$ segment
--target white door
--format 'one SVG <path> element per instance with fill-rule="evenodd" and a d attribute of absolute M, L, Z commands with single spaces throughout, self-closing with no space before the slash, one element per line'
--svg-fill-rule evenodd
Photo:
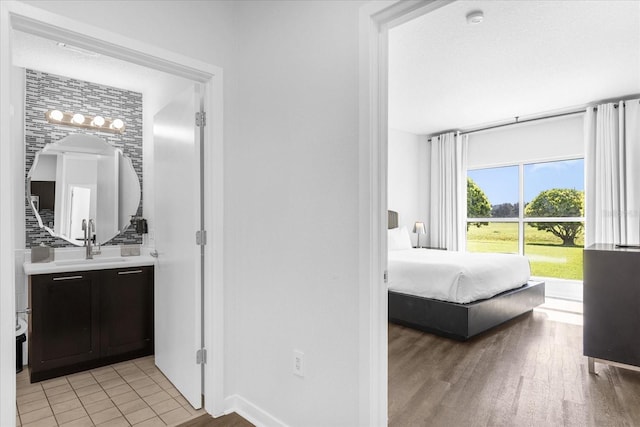
<path fill-rule="evenodd" d="M 196 351 L 201 348 L 202 339 L 201 278 L 201 247 L 196 244 L 196 231 L 201 228 L 200 132 L 195 123 L 195 113 L 200 110 L 200 96 L 196 87 L 190 86 L 154 116 L 155 226 L 155 239 L 158 256 L 155 273 L 155 360 L 158 367 L 196 410 L 202 406 L 202 368 L 196 361 Z"/>

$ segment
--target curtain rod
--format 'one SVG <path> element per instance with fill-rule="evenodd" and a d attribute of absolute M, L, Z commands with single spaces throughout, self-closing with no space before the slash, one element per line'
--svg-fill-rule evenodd
<path fill-rule="evenodd" d="M 487 130 L 508 126 L 541 120 L 567 116 L 586 113 L 586 108 L 581 109 L 563 113 L 549 115 L 528 119 L 523 120 L 519 120 L 519 116 L 516 116 L 514 122 L 505 123 L 471 130 L 467 131 L 461 131 L 460 133 L 461 135 L 470 134 Z"/>
<path fill-rule="evenodd" d="M 515 116 L 515 121 L 513 122 L 506 123 L 495 125 L 474 129 L 466 131 L 459 131 L 461 135 L 470 134 L 474 133 L 498 128 L 508 126 L 530 122 L 535 121 L 548 119 L 567 116 L 586 113 L 585 112 L 591 107 L 587 106 L 579 109 L 562 113 L 547 115 L 523 120 L 519 120 L 519 116 Z M 624 107 L 626 102 L 631 101 L 631 99 L 620 100 L 621 105 Z M 437 137 L 435 135 L 426 137 L 428 140 L 432 138 Z M 614 104 L 614 108 L 618 108 L 619 103 Z M 597 107 L 592 107 L 593 111 L 597 111 Z"/>

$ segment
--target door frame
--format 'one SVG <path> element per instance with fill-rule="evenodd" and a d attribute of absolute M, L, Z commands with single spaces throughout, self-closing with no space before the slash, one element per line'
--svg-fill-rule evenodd
<path fill-rule="evenodd" d="M 453 0 L 388 0 L 371 2 L 360 8 L 359 25 L 359 250 L 360 279 L 359 286 L 361 307 L 360 316 L 360 394 L 359 413 L 360 425 L 386 426 L 388 419 L 388 380 L 387 291 L 384 277 L 387 266 L 387 202 L 388 138 L 388 35 L 389 29 L 449 4 Z"/>
<path fill-rule="evenodd" d="M 0 425 L 11 425 L 15 422 L 16 408 L 14 333 L 13 329 L 15 305 L 14 215 L 16 191 L 24 187 L 13 182 L 11 160 L 16 142 L 11 142 L 11 103 L 10 88 L 12 65 L 11 31 L 15 29 L 32 34 L 54 39 L 133 63 L 183 77 L 204 85 L 207 122 L 205 130 L 204 175 L 205 183 L 204 218 L 209 236 L 205 250 L 204 261 L 205 265 L 204 302 L 205 346 L 208 350 L 207 362 L 204 368 L 205 384 L 205 410 L 215 416 L 224 414 L 223 387 L 224 382 L 223 343 L 224 308 L 223 291 L 223 82 L 223 71 L 220 67 L 197 60 L 136 40 L 19 2 L 10 0 L 0 2 L 0 142 L 0 200 L 4 201 L 0 214 L 0 314 L 0 420 Z"/>

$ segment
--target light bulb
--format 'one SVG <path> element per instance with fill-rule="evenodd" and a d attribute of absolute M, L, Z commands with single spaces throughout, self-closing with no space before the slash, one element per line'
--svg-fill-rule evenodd
<path fill-rule="evenodd" d="M 51 110 L 49 114 L 50 119 L 57 121 L 61 121 L 62 120 L 64 116 L 62 112 L 59 110 Z"/>
<path fill-rule="evenodd" d="M 72 122 L 78 124 L 83 124 L 85 120 L 85 118 L 82 114 L 78 113 L 77 113 L 73 115 Z"/>
<path fill-rule="evenodd" d="M 101 116 L 95 116 L 92 121 L 92 125 L 95 126 L 100 127 L 104 125 L 105 121 L 105 119 Z"/>
<path fill-rule="evenodd" d="M 120 119 L 116 119 L 112 121 L 111 127 L 118 130 L 123 128 L 124 124 L 124 122 Z"/>

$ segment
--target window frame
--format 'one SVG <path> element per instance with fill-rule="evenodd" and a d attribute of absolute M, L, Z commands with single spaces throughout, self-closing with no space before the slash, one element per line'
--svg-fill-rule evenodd
<path fill-rule="evenodd" d="M 575 217 L 524 217 L 524 167 L 531 164 L 557 162 L 575 160 L 580 160 L 584 161 L 584 156 L 568 156 L 566 157 L 558 157 L 510 163 L 500 163 L 492 165 L 485 165 L 467 169 L 467 178 L 470 171 L 489 169 L 514 166 L 518 167 L 518 198 L 519 208 L 518 217 L 506 218 L 494 218 L 490 217 L 482 218 L 473 218 L 467 217 L 465 212 L 465 224 L 480 222 L 513 223 L 518 223 L 518 254 L 525 256 L 525 240 L 524 231 L 526 223 L 535 222 L 582 222 L 586 225 L 585 216 Z M 587 197 L 585 185 L 585 198 Z M 467 238 L 465 233 L 465 243 Z"/>

